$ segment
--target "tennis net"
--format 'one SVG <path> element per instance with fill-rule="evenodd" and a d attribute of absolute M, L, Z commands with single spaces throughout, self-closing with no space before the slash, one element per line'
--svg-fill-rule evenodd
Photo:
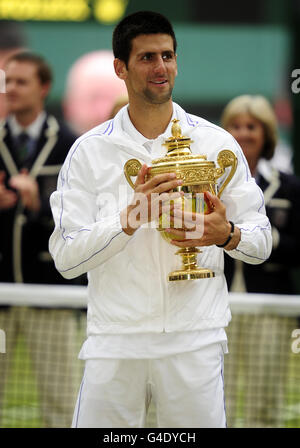
<path fill-rule="evenodd" d="M 78 358 L 78 353 L 85 338 L 86 324 L 86 288 L 82 286 L 32 285 L 1 283 L 0 291 L 0 428 L 70 427 L 75 403 L 83 372 L 83 363 Z M 236 294 L 230 293 L 232 320 L 227 329 L 229 352 L 224 361 L 226 412 L 229 427 L 300 427 L 300 296 L 283 296 L 255 294 Z M 151 406 L 147 425 L 155 428 L 155 410 Z"/>

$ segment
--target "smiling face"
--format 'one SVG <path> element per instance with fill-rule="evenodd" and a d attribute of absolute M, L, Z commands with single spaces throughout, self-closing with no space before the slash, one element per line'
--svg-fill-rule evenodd
<path fill-rule="evenodd" d="M 128 92 L 130 103 L 136 102 L 140 104 L 148 104 L 157 105 L 164 104 L 171 101 L 172 92 L 177 72 L 177 58 L 174 50 L 172 37 L 166 34 L 153 34 L 145 35 L 141 34 L 132 40 L 132 46 L 127 68 L 124 61 L 117 59 L 115 61 L 115 69 L 118 76 L 125 81 Z"/>

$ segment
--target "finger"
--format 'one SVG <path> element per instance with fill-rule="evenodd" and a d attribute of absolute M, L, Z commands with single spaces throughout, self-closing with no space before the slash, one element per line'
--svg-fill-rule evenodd
<path fill-rule="evenodd" d="M 205 215 L 201 213 L 192 212 L 183 210 L 178 207 L 174 207 L 174 216 L 176 219 L 180 219 L 184 222 L 184 227 L 189 230 L 193 230 L 196 227 L 203 228 L 204 225 Z"/>
<path fill-rule="evenodd" d="M 182 228 L 172 228 L 174 227 L 165 229 L 165 232 L 171 235 L 176 237 L 176 240 L 185 240 L 187 236 L 186 235 L 186 231 Z"/>
<path fill-rule="evenodd" d="M 178 179 L 169 180 L 161 183 L 157 185 L 157 186 L 152 189 L 153 193 L 160 193 L 158 194 L 165 193 L 175 190 L 178 187 L 182 185 L 182 180 Z"/>
<path fill-rule="evenodd" d="M 148 166 L 145 164 L 143 164 L 138 173 L 137 176 L 135 183 L 135 188 L 140 185 L 145 184 L 145 178 L 147 174 L 148 170 Z"/>
<path fill-rule="evenodd" d="M 29 176 L 24 174 L 18 174 L 20 175 L 13 176 L 10 180 L 9 184 L 15 188 L 25 189 L 29 189 L 33 188 L 36 183 L 36 180 Z"/>
<path fill-rule="evenodd" d="M 9 185 L 13 188 L 16 189 L 20 188 L 24 183 L 22 180 L 21 176 L 19 173 L 18 175 L 11 177 L 9 181 Z"/>
<path fill-rule="evenodd" d="M 218 197 L 219 196 L 214 195 L 207 191 L 203 194 L 205 195 L 205 199 L 207 199 L 210 203 L 211 204 L 213 209 L 217 209 L 221 207 L 223 207 L 223 203 L 221 201 Z"/>
<path fill-rule="evenodd" d="M 149 189 L 153 189 L 159 186 L 160 184 L 172 181 L 172 180 L 176 180 L 176 173 L 162 173 L 164 174 L 160 174 L 156 175 L 148 180 L 147 183 Z M 171 189 L 172 187 L 168 188 Z"/>
<path fill-rule="evenodd" d="M 195 239 L 187 239 L 183 241 L 179 240 L 171 240 L 170 243 L 175 246 L 182 248 L 194 247 L 203 246 L 203 245 L 201 242 L 201 240 Z"/>

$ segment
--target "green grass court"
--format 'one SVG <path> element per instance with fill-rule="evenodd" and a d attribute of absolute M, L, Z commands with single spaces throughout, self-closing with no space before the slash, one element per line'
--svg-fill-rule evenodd
<path fill-rule="evenodd" d="M 38 389 L 32 366 L 23 340 L 19 338 L 16 349 L 10 376 L 9 376 L 3 402 L 3 412 L 0 427 L 5 428 L 40 428 L 44 426 L 41 416 Z M 289 359 L 288 376 L 289 380 L 287 381 L 286 388 L 284 410 L 284 426 L 290 428 L 300 428 L 300 354 L 294 354 L 291 352 Z M 250 405 L 245 402 L 244 395 L 244 388 L 245 384 L 242 372 L 237 372 L 238 389 L 237 408 L 235 423 L 235 427 L 243 427 L 243 418 L 245 406 Z M 147 427 L 155 427 L 155 410 L 151 405 L 148 420 Z M 78 360 L 80 367 L 78 370 L 78 388 L 81 380 L 81 370 L 82 362 Z M 226 379 L 226 370 L 227 354 L 225 360 L 225 381 Z M 2 354 L 0 356 L 6 356 Z"/>

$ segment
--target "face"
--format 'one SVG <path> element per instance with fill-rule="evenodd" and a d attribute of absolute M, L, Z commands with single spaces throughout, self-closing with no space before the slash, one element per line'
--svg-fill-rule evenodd
<path fill-rule="evenodd" d="M 149 35 L 140 35 L 133 39 L 132 46 L 127 69 L 124 62 L 119 60 L 115 60 L 115 67 L 117 75 L 125 81 L 129 96 L 130 102 L 137 101 L 150 104 L 163 104 L 170 101 L 177 71 L 177 58 L 174 50 L 172 37 L 166 34 L 153 34 Z"/>
<path fill-rule="evenodd" d="M 43 107 L 44 100 L 49 90 L 49 85 L 42 85 L 38 77 L 35 64 L 28 62 L 11 61 L 6 67 L 5 71 L 6 73 L 6 100 L 8 113 L 18 114 L 37 111 Z"/>
<path fill-rule="evenodd" d="M 114 79 L 93 78 L 82 84 L 78 84 L 76 91 L 66 101 L 64 107 L 65 116 L 76 132 L 80 134 L 85 132 L 105 121 L 109 118 L 115 102 L 122 93 L 124 94 L 125 85 L 123 86 L 118 78 L 114 75 L 116 79 L 121 85 L 117 84 Z"/>
<path fill-rule="evenodd" d="M 77 134 L 81 134 L 100 124 L 110 118 L 112 110 L 117 100 L 127 94 L 125 83 L 116 76 L 113 65 L 114 58 L 112 53 L 103 51 L 89 53 L 78 60 L 69 73 L 66 92 L 63 104 L 64 116 L 73 129 Z"/>
<path fill-rule="evenodd" d="M 237 141 L 241 147 L 249 164 L 250 168 L 256 165 L 260 157 L 265 141 L 265 133 L 264 128 L 261 122 L 247 113 L 242 113 L 232 119 L 227 129 L 233 136 Z"/>

